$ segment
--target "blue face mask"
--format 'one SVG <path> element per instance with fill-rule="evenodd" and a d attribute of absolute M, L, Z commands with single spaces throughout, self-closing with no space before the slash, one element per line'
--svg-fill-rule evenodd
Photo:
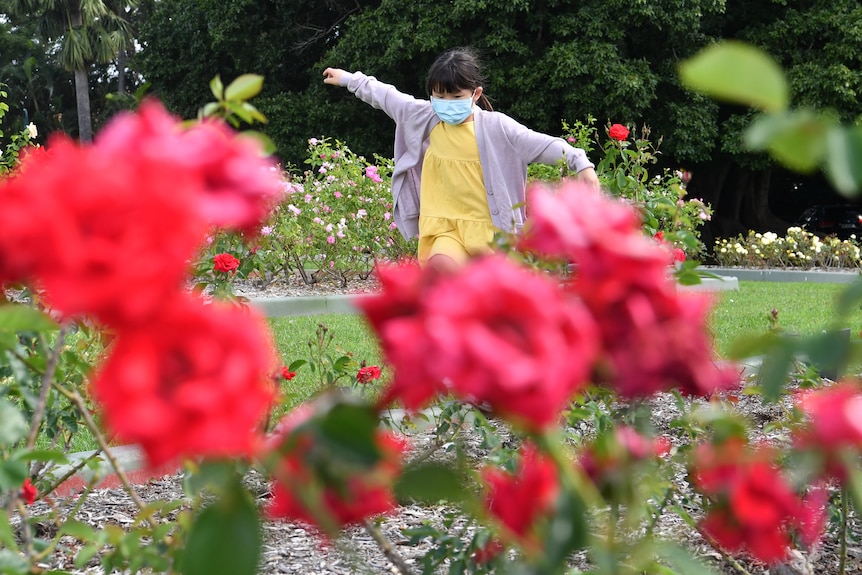
<path fill-rule="evenodd" d="M 442 99 L 431 97 L 431 105 L 433 110 L 441 120 L 449 124 L 459 125 L 473 113 L 473 101 L 475 90 L 469 99 L 458 99 L 456 100 Z"/>

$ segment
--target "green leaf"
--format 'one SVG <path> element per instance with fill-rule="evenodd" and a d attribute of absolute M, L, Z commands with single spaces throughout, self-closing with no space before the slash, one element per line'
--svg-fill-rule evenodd
<path fill-rule="evenodd" d="M 810 173 L 816 170 L 825 156 L 827 147 L 827 136 L 830 132 L 831 125 L 823 118 L 809 109 L 780 114 L 761 116 L 747 130 L 744 137 L 746 146 L 753 150 L 768 150 L 774 158 L 792 170 L 803 173 Z"/>
<path fill-rule="evenodd" d="M 19 554 L 6 549 L 0 549 L 0 573 L 7 575 L 25 575 L 30 572 L 28 562 Z"/>
<path fill-rule="evenodd" d="M 88 563 L 91 558 L 97 554 L 99 550 L 99 546 L 92 544 L 82 546 L 75 557 L 74 562 L 75 567 L 79 569 L 83 568 Z"/>
<path fill-rule="evenodd" d="M 12 350 L 16 348 L 18 344 L 18 338 L 16 333 L 12 332 L 7 332 L 0 330 L 0 351 L 5 350 Z"/>
<path fill-rule="evenodd" d="M 405 470 L 399 478 L 395 486 L 395 494 L 399 500 L 413 500 L 421 502 L 436 503 L 442 500 L 454 503 L 462 503 L 467 500 L 468 494 L 465 488 L 465 478 L 463 472 L 441 463 L 429 462 Z"/>
<path fill-rule="evenodd" d="M 751 106 L 769 112 L 780 112 L 788 108 L 789 102 L 789 87 L 783 71 L 777 62 L 760 49 L 746 43 L 735 41 L 722 41 L 707 47 L 680 65 L 679 72 L 681 80 L 687 87 L 715 98 L 739 104 Z"/>
<path fill-rule="evenodd" d="M 299 368 L 308 363 L 307 360 L 300 359 L 294 361 L 288 366 L 288 370 L 294 372 L 296 372 Z"/>
<path fill-rule="evenodd" d="M 684 573 L 687 575 L 716 575 L 716 571 L 693 556 L 685 549 L 673 543 L 667 542 L 659 542 L 655 544 L 654 549 L 656 556 L 666 561 L 673 569 L 673 573 Z"/>
<path fill-rule="evenodd" d="M 29 427 L 26 420 L 20 411 L 14 405 L 4 400 L 0 400 L 0 448 L 14 444 L 25 436 L 29 432 Z"/>
<path fill-rule="evenodd" d="M 30 331 L 43 332 L 54 331 L 58 329 L 57 323 L 44 314 L 28 306 L 19 304 L 7 304 L 0 306 L 0 332 L 9 332 Z"/>
<path fill-rule="evenodd" d="M 84 542 L 90 542 L 95 540 L 95 530 L 88 524 L 75 520 L 68 520 L 60 527 L 60 533 L 66 535 L 70 535 Z"/>
<path fill-rule="evenodd" d="M 224 93 L 225 100 L 248 100 L 260 93 L 262 89 L 264 79 L 263 76 L 254 74 L 243 74 L 230 83 Z"/>
<path fill-rule="evenodd" d="M 784 340 L 773 351 L 764 358 L 758 373 L 763 391 L 763 396 L 766 401 L 773 401 L 777 400 L 781 393 L 787 380 L 787 375 L 794 361 L 796 350 L 795 342 L 791 342 Z"/>
<path fill-rule="evenodd" d="M 27 465 L 21 461 L 17 460 L 2 460 L 0 463 L 0 491 L 17 489 L 21 487 L 27 477 L 28 469 Z"/>
<path fill-rule="evenodd" d="M 15 535 L 11 527 L 11 524 L 8 516 L 4 510 L 0 508 L 0 542 L 6 547 L 14 551 L 18 549 Z"/>
<path fill-rule="evenodd" d="M 192 526 L 191 532 L 180 562 L 180 571 L 185 575 L 212 575 L 216 574 L 245 575 L 256 575 L 260 556 L 262 541 L 258 512 L 247 493 L 237 487 L 235 491 L 204 510 L 197 518 Z"/>
<path fill-rule="evenodd" d="M 254 130 L 245 130 L 239 134 L 243 137 L 249 137 L 259 142 L 264 154 L 268 156 L 273 154 L 277 151 L 277 147 L 273 140 L 267 135 L 261 132 Z"/>
<path fill-rule="evenodd" d="M 573 552 L 583 549 L 587 545 L 589 537 L 589 527 L 587 523 L 588 510 L 576 490 L 569 489 L 562 492 L 558 499 L 557 510 L 548 527 L 544 543 L 545 563 L 551 567 L 550 572 L 560 572 L 559 568 Z"/>
<path fill-rule="evenodd" d="M 836 309 L 838 314 L 843 317 L 850 313 L 862 303 L 862 279 L 857 279 L 841 291 L 838 296 L 836 303 Z"/>
<path fill-rule="evenodd" d="M 216 115 L 220 108 L 220 104 L 217 102 L 210 102 L 205 104 L 200 113 L 201 117 L 210 117 Z"/>
<path fill-rule="evenodd" d="M 216 99 L 220 101 L 224 100 L 224 87 L 219 75 L 217 75 L 210 81 L 210 88 L 212 93 Z"/>
<path fill-rule="evenodd" d="M 376 431 L 379 425 L 379 418 L 370 405 L 358 404 L 338 403 L 326 414 L 319 423 L 318 430 L 322 439 L 332 452 L 332 456 L 340 460 L 355 462 L 364 465 L 374 465 L 380 458 L 380 453 L 375 438 Z"/>
<path fill-rule="evenodd" d="M 62 453 L 58 451 L 42 450 L 33 450 L 31 451 L 24 452 L 17 458 L 23 461 L 30 461 L 51 462 L 60 465 L 65 465 L 69 464 L 68 458 Z"/>
<path fill-rule="evenodd" d="M 856 196 L 862 187 L 862 127 L 855 126 L 850 128 L 836 127 L 831 130 L 827 137 L 827 145 L 825 171 L 828 178 L 837 191 L 846 196 Z"/>

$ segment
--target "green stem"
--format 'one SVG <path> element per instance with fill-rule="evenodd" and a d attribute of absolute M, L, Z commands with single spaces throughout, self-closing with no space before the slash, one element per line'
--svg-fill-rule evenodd
<path fill-rule="evenodd" d="M 44 372 L 42 373 L 40 394 L 34 411 L 29 432 L 26 443 L 26 450 L 32 450 L 36 443 L 47 403 L 48 395 L 52 385 L 54 376 L 67 330 L 67 326 L 63 325 L 60 329 L 55 345 L 48 359 Z"/>
<path fill-rule="evenodd" d="M 139 511 L 143 511 L 146 506 L 139 496 L 126 475 L 125 471 L 113 455 L 103 434 L 93 419 L 83 399 L 77 391 L 70 391 L 65 389 L 58 385 L 56 388 L 76 405 L 80 412 L 87 426 L 92 432 L 100 447 L 104 455 L 114 470 L 126 491 Z M 146 518 L 146 520 L 154 531 L 158 525 L 149 514 Z"/>
<path fill-rule="evenodd" d="M 847 544 L 848 516 L 849 512 L 848 493 L 846 487 L 842 487 L 840 492 L 841 502 L 841 523 L 839 535 L 839 543 L 840 547 L 839 558 L 839 566 L 838 575 L 845 575 L 846 566 Z"/>

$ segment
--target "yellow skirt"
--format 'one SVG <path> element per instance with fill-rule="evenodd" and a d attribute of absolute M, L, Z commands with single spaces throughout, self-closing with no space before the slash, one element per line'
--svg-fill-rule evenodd
<path fill-rule="evenodd" d="M 455 220 L 435 217 L 419 216 L 419 232 L 418 257 L 420 265 L 424 265 L 432 256 L 440 254 L 452 258 L 457 264 L 464 264 L 469 258 L 488 253 L 492 250 L 492 244 L 496 229 L 492 222 L 486 221 Z"/>

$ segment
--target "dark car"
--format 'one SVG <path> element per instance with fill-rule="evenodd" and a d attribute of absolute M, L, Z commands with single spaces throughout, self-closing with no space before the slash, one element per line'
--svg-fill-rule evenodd
<path fill-rule="evenodd" d="M 862 206 L 846 205 L 816 205 L 805 210 L 796 223 L 804 229 L 822 236 L 835 236 L 841 239 L 848 239 L 852 235 L 862 239 Z"/>

